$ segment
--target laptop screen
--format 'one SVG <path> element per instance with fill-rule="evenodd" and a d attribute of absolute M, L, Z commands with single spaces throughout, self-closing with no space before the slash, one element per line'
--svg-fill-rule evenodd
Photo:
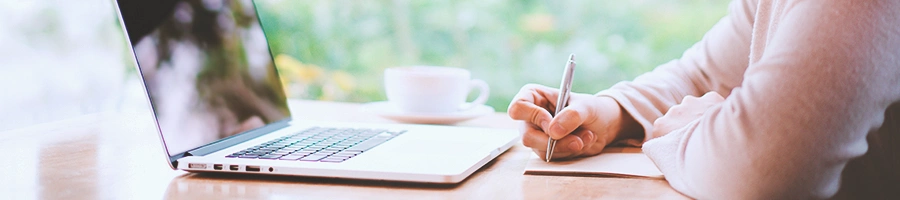
<path fill-rule="evenodd" d="M 237 135 L 290 117 L 286 100 L 264 33 L 259 22 L 253 2 L 249 0 L 168 0 L 156 1 L 134 0 L 118 0 L 120 11 L 140 69 L 167 151 L 172 156 L 230 136 Z"/>

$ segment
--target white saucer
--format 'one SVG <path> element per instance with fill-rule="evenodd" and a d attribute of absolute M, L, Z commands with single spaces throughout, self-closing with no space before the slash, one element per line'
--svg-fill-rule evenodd
<path fill-rule="evenodd" d="M 451 124 L 471 119 L 489 114 L 495 112 L 492 107 L 485 105 L 479 105 L 469 109 L 451 113 L 432 114 L 426 113 L 410 113 L 401 111 L 392 103 L 385 101 L 374 102 L 363 104 L 361 108 L 362 111 L 371 113 L 393 120 L 406 123 L 433 124 Z"/>

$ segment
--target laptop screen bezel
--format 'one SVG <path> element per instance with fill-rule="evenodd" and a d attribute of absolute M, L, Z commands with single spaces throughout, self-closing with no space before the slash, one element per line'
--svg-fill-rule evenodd
<path fill-rule="evenodd" d="M 170 168 L 177 169 L 178 163 L 177 159 L 190 156 L 203 156 L 238 144 L 263 135 L 287 127 L 293 119 L 292 115 L 289 108 L 284 119 L 267 124 L 261 127 L 223 138 L 201 145 L 183 152 L 178 152 L 174 154 L 170 153 L 166 144 L 166 140 L 161 130 L 159 120 L 153 105 L 149 89 L 144 79 L 144 75 L 140 67 L 140 63 L 138 59 L 129 35 L 119 4 L 118 0 L 114 4 L 119 23 L 125 36 L 125 40 L 128 46 L 128 50 L 131 54 L 135 62 L 131 63 L 135 66 L 147 104 L 154 120 L 155 128 L 163 147 L 163 150 L 167 158 Z M 265 30 L 263 23 L 261 21 L 258 8 L 256 4 L 256 0 L 251 0 L 253 8 L 256 12 L 256 19 L 260 26 L 261 32 Z M 268 43 L 268 36 L 264 33 L 268 54 L 274 66 L 274 57 L 271 47 Z M 275 72 L 275 76 L 279 76 L 277 67 L 274 67 Z"/>

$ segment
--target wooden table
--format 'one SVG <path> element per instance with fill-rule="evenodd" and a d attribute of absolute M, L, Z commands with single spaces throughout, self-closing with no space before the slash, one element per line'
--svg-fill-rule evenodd
<path fill-rule="evenodd" d="M 522 175 L 525 164 L 532 151 L 520 144 L 514 147 L 458 185 L 427 185 L 408 183 L 294 177 L 251 177 L 243 175 L 195 174 L 172 170 L 168 166 L 149 111 L 94 114 L 0 133 L 0 150 L 3 160 L 0 166 L 0 199 L 158 199 L 162 198 L 185 199 L 296 199 L 302 198 L 321 199 L 568 199 L 593 199 L 600 198 L 623 199 L 686 199 L 675 191 L 663 180 Z M 395 123 L 358 110 L 361 104 L 311 101 L 291 101 L 291 107 L 296 119 L 334 120 L 360 122 Z M 460 123 L 456 126 L 515 128 L 518 123 L 508 118 L 504 112 Z M 331 113 L 326 115 L 311 115 L 306 113 Z"/>

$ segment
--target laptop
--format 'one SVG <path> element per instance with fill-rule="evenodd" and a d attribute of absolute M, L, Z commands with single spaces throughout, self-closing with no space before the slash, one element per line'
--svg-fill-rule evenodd
<path fill-rule="evenodd" d="M 286 96 L 257 13 L 255 2 L 248 0 L 165 0 L 159 1 L 117 0 L 117 10 L 141 75 L 141 79 L 149 100 L 168 162 L 173 169 L 195 172 L 237 173 L 434 183 L 459 183 L 478 169 L 510 148 L 520 136 L 515 130 L 411 124 L 380 124 L 295 120 L 292 115 L 314 116 L 318 113 L 306 113 L 302 110 L 289 111 Z"/>

